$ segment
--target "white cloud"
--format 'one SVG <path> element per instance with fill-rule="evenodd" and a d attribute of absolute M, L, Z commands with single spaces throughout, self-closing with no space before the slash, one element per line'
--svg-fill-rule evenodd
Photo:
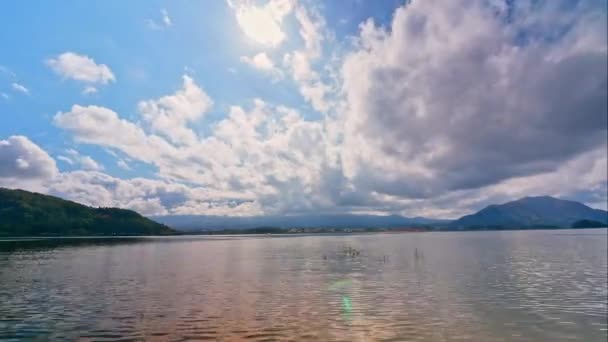
<path fill-rule="evenodd" d="M 256 42 L 264 45 L 277 46 L 284 40 L 286 36 L 281 27 L 284 17 L 292 11 L 293 5 L 293 1 L 289 0 L 270 0 L 263 6 L 257 6 L 248 1 L 232 1 L 228 0 L 228 4 L 234 9 L 238 25 L 247 36 Z"/>
<path fill-rule="evenodd" d="M 53 120 L 54 124 L 59 127 L 69 131 L 73 134 L 76 141 L 86 143 L 119 149 L 131 156 L 148 163 L 152 163 L 158 153 L 170 153 L 174 150 L 169 143 L 156 136 L 148 136 L 143 129 L 135 124 L 123 119 L 119 118 L 118 114 L 111 110 L 103 107 L 95 106 L 86 106 L 74 105 L 69 112 L 61 112 L 56 115 Z"/>
<path fill-rule="evenodd" d="M 67 149 L 66 152 L 70 157 L 62 156 L 58 156 L 57 160 L 58 159 L 62 160 L 71 165 L 78 164 L 82 169 L 87 170 L 96 171 L 100 171 L 105 168 L 89 156 L 80 154 L 81 153 L 73 149 Z"/>
<path fill-rule="evenodd" d="M 325 98 L 326 95 L 331 88 L 327 85 L 319 81 L 316 82 L 306 83 L 300 86 L 300 91 L 302 95 L 306 100 L 310 102 L 313 108 L 318 111 L 323 113 L 328 111 L 330 107 L 329 104 Z"/>
<path fill-rule="evenodd" d="M 98 92 L 98 89 L 92 86 L 87 86 L 87 87 L 83 89 L 82 94 L 86 95 L 90 95 Z"/>
<path fill-rule="evenodd" d="M 214 200 L 227 201 L 237 200 L 237 203 L 252 203 L 269 211 L 287 210 L 291 206 L 305 210 L 324 200 L 306 197 L 322 191 L 315 182 L 326 168 L 319 169 L 319 165 L 336 164 L 328 157 L 327 144 L 321 123 L 303 120 L 296 111 L 282 107 L 271 106 L 257 99 L 252 110 L 246 111 L 240 107 L 232 107 L 228 116 L 214 125 L 213 133 L 205 138 L 195 137 L 188 144 L 174 145 L 160 136 L 154 135 L 126 120 L 120 119 L 116 113 L 106 108 L 92 106 L 86 107 L 75 105 L 71 111 L 57 114 L 54 121 L 56 125 L 71 132 L 77 141 L 118 149 L 133 159 L 152 164 L 158 168 L 158 175 L 168 181 L 180 181 L 203 186 L 216 193 Z M 188 106 L 180 106 L 181 116 L 187 111 Z M 289 196 L 290 200 L 279 200 L 282 194 Z M 195 206 L 187 210 L 183 208 L 179 212 L 194 211 Z M 239 204 L 234 211 L 244 210 Z M 186 121 L 182 120 L 180 124 L 185 125 Z M 150 131 L 156 131 L 150 126 Z"/>
<path fill-rule="evenodd" d="M 59 174 L 53 181 L 49 183 L 46 192 L 92 206 L 119 207 L 135 210 L 144 215 L 182 214 L 205 213 L 210 215 L 241 214 L 251 215 L 257 213 L 255 206 L 248 202 L 237 198 L 219 199 L 218 193 L 199 187 L 187 186 L 166 181 L 141 178 L 122 179 L 113 177 L 97 171 L 73 171 Z"/>
<path fill-rule="evenodd" d="M 95 84 L 104 85 L 117 80 L 108 66 L 104 64 L 98 64 L 91 58 L 87 56 L 78 54 L 71 52 L 65 52 L 55 58 L 48 59 L 45 63 L 57 74 L 64 78 L 71 79 L 87 83 L 91 85 Z"/>
<path fill-rule="evenodd" d="M 138 110 L 145 122 L 149 124 L 152 132 L 160 134 L 168 138 L 173 144 L 193 144 L 197 139 L 197 134 L 186 125 L 200 119 L 204 114 L 211 109 L 213 102 L 209 96 L 188 76 L 183 76 L 183 88 L 172 95 L 165 96 L 157 100 L 151 100 L 143 101 L 138 104 Z"/>
<path fill-rule="evenodd" d="M 58 172 L 55 161 L 42 149 L 25 136 L 11 136 L 5 140 L 0 140 L 0 186 L 15 187 L 35 187 L 37 183 L 53 178 Z"/>
<path fill-rule="evenodd" d="M 74 165 L 74 161 L 68 157 L 63 155 L 58 155 L 56 159 L 64 162 L 70 165 Z"/>
<path fill-rule="evenodd" d="M 89 156 L 81 156 L 80 160 L 79 161 L 83 169 L 88 170 L 93 170 L 97 171 L 105 169 L 102 166 Z"/>
<path fill-rule="evenodd" d="M 108 148 L 103 148 L 104 151 L 110 155 L 114 157 L 118 158 L 118 154 L 112 150 Z"/>
<path fill-rule="evenodd" d="M 490 203 L 502 202 L 526 195 L 586 196 L 586 202 L 601 207 L 606 201 L 606 50 L 603 14 L 590 14 L 586 8 L 575 6 L 572 11 L 547 11 L 548 2 L 527 10 L 517 5 L 507 21 L 501 9 L 480 1 L 466 2 L 414 1 L 397 10 L 389 27 L 381 27 L 370 21 L 363 23 L 352 51 L 329 62 L 323 58 L 323 44 L 329 35 L 320 17 L 311 10 L 295 10 L 304 47 L 288 54 L 284 61 L 304 98 L 325 115 L 315 122 L 293 109 L 254 100 L 252 105 L 231 106 L 224 117 L 210 124 L 204 135 L 195 130 L 213 103 L 194 81 L 185 76 L 183 86 L 173 94 L 139 103 L 139 118 L 130 120 L 105 107 L 76 105 L 54 117 L 55 125 L 71 133 L 77 142 L 102 146 L 155 168 L 157 179 L 117 179 L 99 172 L 83 171 L 61 174 L 51 187 L 53 192 L 90 203 L 126 206 L 149 213 L 245 214 L 260 213 L 344 212 L 388 213 L 455 217 Z M 339 91 L 327 82 L 327 63 L 339 64 Z"/>
<path fill-rule="evenodd" d="M 171 181 L 147 179 L 143 178 L 119 179 L 95 170 L 81 170 L 70 172 L 58 172 L 54 161 L 44 150 L 24 136 L 12 136 L 5 140 L 0 140 L 0 187 L 19 188 L 42 192 L 76 201 L 90 206 L 112 206 L 132 209 L 146 215 L 155 215 L 175 213 L 186 214 L 205 213 L 211 215 L 254 215 L 260 213 L 260 208 L 249 198 L 241 193 L 223 191 L 181 184 Z M 70 157 L 61 156 L 60 160 L 88 159 L 75 150 L 67 150 Z"/>
<path fill-rule="evenodd" d="M 58 113 L 54 118 L 54 124 L 72 133 L 76 141 L 119 150 L 131 158 L 156 166 L 164 176 L 195 182 L 209 178 L 204 170 L 209 164 L 207 155 L 216 153 L 216 151 L 203 151 L 199 145 L 200 138 L 186 125 L 202 116 L 212 102 L 189 77 L 184 77 L 184 87 L 174 94 L 154 100 L 140 102 L 139 110 L 146 124 L 145 128 L 119 117 L 117 113 L 105 107 L 74 105 L 70 111 Z M 155 136 L 154 132 L 161 134 Z"/>
<path fill-rule="evenodd" d="M 245 63 L 249 64 L 255 68 L 264 70 L 269 71 L 274 69 L 274 64 L 271 59 L 267 56 L 267 54 L 262 52 L 257 54 L 253 57 L 241 56 L 240 60 Z"/>
<path fill-rule="evenodd" d="M 322 113 L 326 113 L 330 108 L 330 103 L 326 100 L 327 94 L 331 91 L 331 87 L 323 81 L 318 73 L 314 71 L 311 64 L 322 56 L 322 44 L 325 39 L 324 35 L 326 31 L 324 19 L 319 15 L 317 11 L 312 9 L 308 10 L 301 6 L 296 9 L 296 18 L 300 26 L 299 33 L 305 44 L 304 49 L 285 54 L 283 64 L 291 70 L 294 81 L 298 84 L 299 90 L 304 99 L 311 104 L 314 109 Z"/>
<path fill-rule="evenodd" d="M 7 94 L 2 92 L 1 94 L 0 92 L 0 96 L 6 100 L 7 100 L 11 97 Z"/>
<path fill-rule="evenodd" d="M 132 169 L 128 163 L 123 159 L 119 159 L 117 162 L 117 166 L 122 169 L 127 171 L 131 171 Z"/>
<path fill-rule="evenodd" d="M 273 62 L 266 53 L 259 53 L 251 57 L 241 56 L 240 60 L 244 63 L 248 64 L 255 68 L 263 71 L 268 73 L 268 74 L 272 75 L 275 80 L 279 80 L 283 77 L 283 73 L 277 68 L 275 66 Z"/>
<path fill-rule="evenodd" d="M 568 161 L 553 171 L 508 179 L 495 184 L 479 188 L 454 191 L 433 198 L 416 200 L 404 205 L 403 211 L 409 213 L 415 212 L 420 215 L 450 218 L 456 218 L 480 209 L 491 204 L 502 203 L 526 196 L 548 195 L 563 198 L 572 198 L 584 196 L 576 199 L 596 208 L 606 209 L 608 205 L 608 191 L 607 187 L 608 161 L 605 148 L 602 147 L 582 154 Z"/>
<path fill-rule="evenodd" d="M 29 95 L 29 89 L 24 86 L 24 85 L 14 82 L 11 85 L 12 89 L 16 91 L 24 94 Z"/>
<path fill-rule="evenodd" d="M 172 26 L 172 23 L 171 18 L 170 18 L 166 9 L 162 9 L 161 11 L 162 19 L 163 24 L 167 27 Z"/>
<path fill-rule="evenodd" d="M 509 179 L 550 172 L 577 155 L 606 144 L 606 59 L 604 19 L 589 15 L 580 8 L 574 8 L 575 16 L 569 12 L 549 13 L 550 4 L 536 6 L 533 15 L 516 7 L 512 22 L 505 20 L 507 15 L 481 1 L 425 1 L 411 3 L 397 10 L 389 28 L 378 27 L 370 20 L 362 25 L 357 49 L 347 56 L 342 68 L 343 90 L 347 101 L 343 113 L 344 132 L 343 159 L 346 177 L 355 180 L 357 188 L 408 198 L 426 198 L 459 190 L 480 188 Z M 518 38 L 522 31 L 534 27 L 534 35 L 529 34 L 530 42 L 523 43 Z M 559 14 L 545 30 L 538 20 Z M 604 41 L 603 45 L 582 43 L 587 41 Z M 561 37 L 545 37 L 562 31 Z"/>
<path fill-rule="evenodd" d="M 147 19 L 146 21 L 148 28 L 152 29 L 153 30 L 162 30 L 171 27 L 173 24 L 172 20 L 169 15 L 167 10 L 165 9 L 161 9 L 160 14 L 161 14 L 161 18 L 160 22 L 156 22 L 155 20 L 151 19 Z"/>
<path fill-rule="evenodd" d="M 293 73 L 293 77 L 296 82 L 303 83 L 316 80 L 319 78 L 318 74 L 312 70 L 310 63 L 310 59 L 304 52 L 300 51 L 296 51 L 292 54 L 286 54 L 283 61 L 285 65 L 291 67 Z"/>
<path fill-rule="evenodd" d="M 324 39 L 323 33 L 325 30 L 325 21 L 318 13 L 314 12 L 311 14 L 304 6 L 300 6 L 296 9 L 295 14 L 296 18 L 300 26 L 299 34 L 305 43 L 305 50 L 311 59 L 318 57 L 321 53 L 322 46 L 321 46 Z"/>

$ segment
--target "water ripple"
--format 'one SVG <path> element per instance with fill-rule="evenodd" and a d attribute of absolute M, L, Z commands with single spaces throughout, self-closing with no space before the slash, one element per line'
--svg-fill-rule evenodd
<path fill-rule="evenodd" d="M 544 232 L 427 233 L 353 236 L 309 236 L 294 238 L 257 238 L 209 239 L 197 237 L 186 243 L 183 237 L 178 239 L 144 240 L 138 243 L 110 243 L 36 249 L 29 245 L 27 249 L 11 247 L 0 252 L 0 340 L 15 341 L 26 339 L 100 341 L 203 341 L 207 340 L 284 341 L 522 341 L 605 341 L 607 337 L 607 269 L 606 230 L 595 230 L 596 234 L 562 236 Z"/>

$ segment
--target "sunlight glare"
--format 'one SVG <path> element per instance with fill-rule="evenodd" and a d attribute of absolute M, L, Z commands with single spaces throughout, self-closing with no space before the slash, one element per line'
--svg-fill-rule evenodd
<path fill-rule="evenodd" d="M 238 6 L 236 10 L 236 15 L 237 21 L 240 27 L 247 36 L 258 43 L 266 45 L 276 46 L 285 39 L 285 35 L 281 29 L 281 24 L 284 16 L 291 11 L 292 5 L 290 1 L 278 0 L 271 0 L 264 7 L 259 7 L 250 4 Z"/>

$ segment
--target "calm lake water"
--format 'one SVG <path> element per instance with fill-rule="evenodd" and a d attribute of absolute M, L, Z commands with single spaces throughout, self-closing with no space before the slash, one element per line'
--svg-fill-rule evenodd
<path fill-rule="evenodd" d="M 17 340 L 37 339 L 97 341 L 136 340 L 369 341 L 607 341 L 607 229 L 588 230 L 377 234 L 372 235 L 180 237 L 160 238 L 0 242 L 0 339 Z"/>

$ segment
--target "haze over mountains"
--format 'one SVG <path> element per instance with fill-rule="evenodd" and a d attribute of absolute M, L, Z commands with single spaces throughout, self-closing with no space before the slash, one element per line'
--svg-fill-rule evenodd
<path fill-rule="evenodd" d="M 449 220 L 434 219 L 421 217 L 410 218 L 397 215 L 382 216 L 378 215 L 350 215 L 346 214 L 336 215 L 311 215 L 277 216 L 261 216 L 239 217 L 195 215 L 161 216 L 152 217 L 154 220 L 183 231 L 213 230 L 228 229 L 247 229 L 259 227 L 273 227 L 288 228 L 292 227 L 307 228 L 318 227 L 343 228 L 385 227 L 389 228 L 396 227 L 419 226 L 437 224 L 447 224 Z"/>
<path fill-rule="evenodd" d="M 410 218 L 397 215 L 382 216 L 368 215 L 329 214 L 317 215 L 234 217 L 224 216 L 160 216 L 149 219 L 131 210 L 115 208 L 98 208 L 90 207 L 55 197 L 21 190 L 12 190 L 0 188 L 0 236 L 27 236 L 50 235 L 62 236 L 77 235 L 165 235 L 179 233 L 168 227 L 184 232 L 225 231 L 235 232 L 262 227 L 275 228 L 280 232 L 287 228 L 327 228 L 338 229 L 359 228 L 384 229 L 417 228 L 435 230 L 517 229 L 538 228 L 589 228 L 606 226 L 608 222 L 608 212 L 591 208 L 578 202 L 558 199 L 546 196 L 534 197 L 527 197 L 500 205 L 491 205 L 473 214 L 464 216 L 454 221 L 417 217 Z"/>
<path fill-rule="evenodd" d="M 579 202 L 557 199 L 546 195 L 536 197 L 527 197 L 500 205 L 491 205 L 473 214 L 464 216 L 454 221 L 420 217 L 410 218 L 397 215 L 384 216 L 374 215 L 314 215 L 238 217 L 193 215 L 171 216 L 157 216 L 152 218 L 157 221 L 183 231 L 196 231 L 230 229 L 247 229 L 259 227 L 276 227 L 283 228 L 298 227 L 302 228 L 317 227 L 340 228 L 362 228 L 369 227 L 394 228 L 428 226 L 443 229 L 489 229 L 549 227 L 562 228 L 570 228 L 576 221 L 587 220 L 603 223 L 608 222 L 608 212 L 591 208 Z"/>

